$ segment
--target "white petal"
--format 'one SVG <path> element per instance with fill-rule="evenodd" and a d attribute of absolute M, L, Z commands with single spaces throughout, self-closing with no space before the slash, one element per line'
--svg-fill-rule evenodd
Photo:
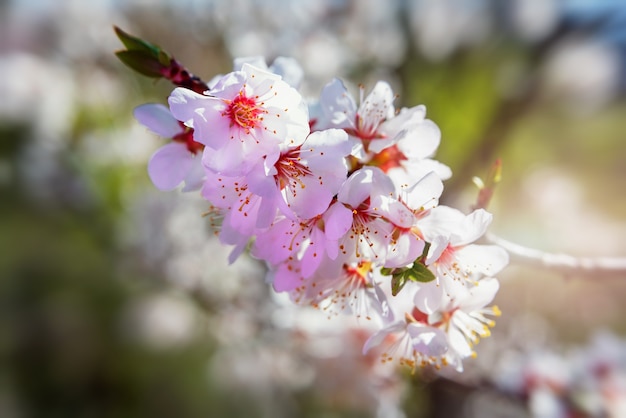
<path fill-rule="evenodd" d="M 435 172 L 430 172 L 402 194 L 406 201 L 412 209 L 431 209 L 437 206 L 439 198 L 443 191 L 444 187 L 441 180 Z"/>
<path fill-rule="evenodd" d="M 369 197 L 372 191 L 374 171 L 370 168 L 364 167 L 354 172 L 344 183 L 339 190 L 337 198 L 341 202 L 346 204 L 355 209 L 364 201 Z"/>
<path fill-rule="evenodd" d="M 410 160 L 419 160 L 433 156 L 440 143 L 441 135 L 441 131 L 435 123 L 428 119 L 414 126 L 409 129 L 398 144 L 400 151 Z"/>
<path fill-rule="evenodd" d="M 407 326 L 407 330 L 410 336 L 413 347 L 415 349 L 420 353 L 426 356 L 431 356 L 438 357 L 444 355 L 448 350 L 448 344 L 446 334 L 438 328 L 411 323 Z"/>
<path fill-rule="evenodd" d="M 403 330 L 406 326 L 406 322 L 403 320 L 399 320 L 379 330 L 370 336 L 364 345 L 362 351 L 364 355 L 372 348 L 377 346 L 381 344 L 389 334 Z"/>
<path fill-rule="evenodd" d="M 431 241 L 438 236 L 450 236 L 452 232 L 457 231 L 460 224 L 462 223 L 466 216 L 465 214 L 458 210 L 444 205 L 440 205 L 431 210 L 427 216 L 420 220 L 419 225 L 424 234 L 426 240 Z"/>
<path fill-rule="evenodd" d="M 441 306 L 443 297 L 443 287 L 435 282 L 437 281 L 432 281 L 428 283 L 420 284 L 419 288 L 414 297 L 414 304 L 422 313 L 430 314 L 436 311 Z"/>
<path fill-rule="evenodd" d="M 325 115 L 333 126 L 339 128 L 344 128 L 353 127 L 356 114 L 356 104 L 344 85 L 340 80 L 335 78 L 323 88 L 320 97 L 320 103 Z"/>
<path fill-rule="evenodd" d="M 458 227 L 458 229 L 451 234 L 451 243 L 454 247 L 459 246 L 466 245 L 473 242 L 482 236 L 487 230 L 492 221 L 493 216 L 488 212 L 483 209 L 478 209 L 473 212 L 465 217 L 465 218 Z"/>
<path fill-rule="evenodd" d="M 403 233 L 396 241 L 395 243 L 390 246 L 384 265 L 386 267 L 404 267 L 412 263 L 422 254 L 425 243 L 424 241 L 419 239 L 411 234 Z"/>
<path fill-rule="evenodd" d="M 459 304 L 462 310 L 469 313 L 476 310 L 481 309 L 491 303 L 499 289 L 499 283 L 497 279 L 493 278 L 484 278 L 486 279 L 479 280 L 476 285 L 469 289 L 468 296 Z"/>
<path fill-rule="evenodd" d="M 393 102 L 395 98 L 390 85 L 386 82 L 382 81 L 378 81 L 372 90 L 361 104 L 357 112 L 365 126 L 370 126 L 375 128 L 386 119 L 394 118 L 394 111 Z"/>
<path fill-rule="evenodd" d="M 403 203 L 396 199 L 390 198 L 386 196 L 377 196 L 377 198 L 372 200 L 372 206 L 376 207 L 379 213 L 387 220 L 394 224 L 395 226 L 403 228 L 409 228 L 414 225 L 416 219 L 414 213 Z"/>
<path fill-rule="evenodd" d="M 471 356 L 473 351 L 468 342 L 464 334 L 459 330 L 455 327 L 451 327 L 448 332 L 448 336 L 449 340 L 450 348 L 454 350 L 461 358 L 465 358 Z"/>
<path fill-rule="evenodd" d="M 460 264 L 467 268 L 472 272 L 479 273 L 489 276 L 495 275 L 500 271 L 508 264 L 509 258 L 508 253 L 500 247 L 493 245 L 469 245 L 458 250 L 456 254 Z"/>
<path fill-rule="evenodd" d="M 448 246 L 449 242 L 449 238 L 443 235 L 439 235 L 429 239 L 431 245 L 429 249 L 425 263 L 428 266 L 437 261 L 443 252 Z"/>
<path fill-rule="evenodd" d="M 171 113 L 175 118 L 189 126 L 193 126 L 193 120 L 197 113 L 196 109 L 204 107 L 204 101 L 210 98 L 195 92 L 186 88 L 178 87 L 173 90 L 168 99 Z"/>
<path fill-rule="evenodd" d="M 304 76 L 304 71 L 297 61 L 293 58 L 278 56 L 273 62 L 269 69 L 273 73 L 280 75 L 285 82 L 294 88 L 298 88 Z"/>
<path fill-rule="evenodd" d="M 245 57 L 235 58 L 233 62 L 233 71 L 241 71 L 244 64 L 249 64 L 258 68 L 267 69 L 267 65 L 264 56 L 251 56 Z"/>

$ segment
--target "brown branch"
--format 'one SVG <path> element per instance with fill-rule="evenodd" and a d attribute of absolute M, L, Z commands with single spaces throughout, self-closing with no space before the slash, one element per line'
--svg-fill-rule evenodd
<path fill-rule="evenodd" d="M 489 243 L 498 245 L 507 251 L 509 254 L 511 262 L 523 265 L 527 265 L 537 267 L 562 274 L 566 276 L 603 277 L 626 278 L 626 257 L 578 257 L 562 253 L 552 253 L 524 246 L 504 239 L 488 233 L 485 238 Z"/>

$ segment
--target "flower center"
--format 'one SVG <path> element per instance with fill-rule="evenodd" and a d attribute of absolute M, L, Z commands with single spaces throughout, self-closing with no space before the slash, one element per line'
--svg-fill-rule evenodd
<path fill-rule="evenodd" d="M 440 265 L 450 266 L 454 263 L 456 250 L 452 245 L 448 244 L 448 245 L 445 249 L 441 254 L 439 258 L 436 262 Z"/>
<path fill-rule="evenodd" d="M 190 152 L 195 155 L 200 152 L 204 149 L 204 145 L 193 140 L 193 136 L 194 130 L 186 126 L 182 122 L 178 122 L 183 130 L 183 131 L 172 138 L 173 141 L 181 143 L 184 143 L 189 151 Z"/>
<path fill-rule="evenodd" d="M 312 174 L 309 168 L 302 164 L 300 156 L 300 146 L 298 148 L 283 152 L 275 165 L 277 172 L 275 176 L 278 185 L 281 190 L 289 186 L 294 194 L 298 186 L 303 189 L 306 186 L 300 178 Z"/>
<path fill-rule="evenodd" d="M 361 261 L 355 266 L 351 266 L 346 264 L 345 263 L 343 267 L 345 272 L 345 276 L 352 285 L 356 287 L 368 287 L 368 280 L 367 278 L 372 269 L 372 263 L 368 261 Z"/>
<path fill-rule="evenodd" d="M 257 105 L 256 101 L 252 98 L 245 96 L 242 92 L 229 103 L 227 109 L 221 114 L 230 118 L 231 122 L 231 126 L 235 125 L 239 126 L 247 131 L 256 127 L 261 118 L 260 116 L 263 112 Z"/>
<path fill-rule="evenodd" d="M 401 161 L 407 160 L 407 157 L 398 149 L 397 145 L 393 145 L 393 146 L 386 148 L 372 158 L 368 164 L 369 165 L 376 166 L 386 173 L 392 168 L 401 167 Z"/>

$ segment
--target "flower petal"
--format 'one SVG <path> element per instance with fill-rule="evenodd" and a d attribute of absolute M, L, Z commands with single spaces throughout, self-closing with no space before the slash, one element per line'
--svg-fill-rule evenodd
<path fill-rule="evenodd" d="M 483 308 L 491 303 L 499 289 L 499 281 L 495 278 L 485 278 L 478 281 L 476 285 L 471 288 L 467 297 L 460 304 L 460 308 L 467 313 Z"/>
<path fill-rule="evenodd" d="M 347 128 L 354 127 L 354 119 L 356 116 L 356 104 L 344 85 L 339 79 L 335 78 L 323 88 L 320 97 L 320 103 L 326 117 L 335 128 Z"/>
<path fill-rule="evenodd" d="M 345 235 L 347 231 L 351 228 L 353 220 L 353 212 L 337 201 L 336 203 L 332 204 L 323 216 L 325 234 L 328 239 L 334 241 L 338 240 Z"/>
<path fill-rule="evenodd" d="M 431 314 L 437 310 L 441 306 L 443 298 L 443 287 L 435 280 L 424 284 L 420 284 L 419 288 L 414 297 L 414 304 L 420 311 L 427 314 Z"/>
<path fill-rule="evenodd" d="M 160 136 L 166 138 L 172 138 L 183 131 L 183 130 L 178 120 L 173 116 L 168 108 L 161 104 L 156 104 L 148 103 L 135 108 L 133 112 L 134 117 L 143 125 L 147 127 L 151 131 Z"/>
<path fill-rule="evenodd" d="M 165 191 L 173 190 L 182 183 L 191 171 L 194 165 L 199 163 L 199 161 L 194 161 L 194 155 L 188 151 L 186 145 L 181 143 L 171 142 L 160 148 L 153 154 L 148 164 L 148 173 L 154 185 L 159 189 Z"/>
<path fill-rule="evenodd" d="M 448 350 L 447 336 L 442 330 L 437 328 L 413 323 L 407 325 L 407 330 L 411 338 L 413 348 L 423 355 L 429 357 L 438 357 L 444 355 Z"/>

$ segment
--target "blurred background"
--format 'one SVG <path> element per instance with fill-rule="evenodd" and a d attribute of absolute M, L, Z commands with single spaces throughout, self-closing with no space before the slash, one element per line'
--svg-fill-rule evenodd
<path fill-rule="evenodd" d="M 113 54 L 123 47 L 113 32 L 113 25 L 162 47 L 204 80 L 231 70 L 233 57 L 262 55 L 270 62 L 279 55 L 297 58 L 306 73 L 302 93 L 314 98 L 333 76 L 371 88 L 378 79 L 388 80 L 399 95 L 396 106 L 427 105 L 428 115 L 443 131 L 437 159 L 451 167 L 454 175 L 447 183 L 442 202 L 468 212 L 477 192 L 471 177 L 484 177 L 497 157 L 503 162 L 503 178 L 490 207 L 495 219 L 491 231 L 504 238 L 537 249 L 583 256 L 626 256 L 626 5 L 620 0 L 398 0 L 392 1 L 358 0 L 0 0 L 0 417 L 429 417 L 618 416 L 626 410 L 626 276 L 565 275 L 515 263 L 500 274 L 501 288 L 495 301 L 503 312 L 491 337 L 477 347 L 478 359 L 467 361 L 464 374 L 378 370 L 374 360 L 359 354 L 366 335 L 351 323 L 293 306 L 267 289 L 262 265 L 246 257 L 227 267 L 228 249 L 220 248 L 201 216 L 207 204 L 194 194 L 156 192 L 146 174 L 147 159 L 163 143 L 132 119 L 132 108 L 146 102 L 164 102 L 172 88 L 166 81 L 155 82 L 124 67 Z"/>

